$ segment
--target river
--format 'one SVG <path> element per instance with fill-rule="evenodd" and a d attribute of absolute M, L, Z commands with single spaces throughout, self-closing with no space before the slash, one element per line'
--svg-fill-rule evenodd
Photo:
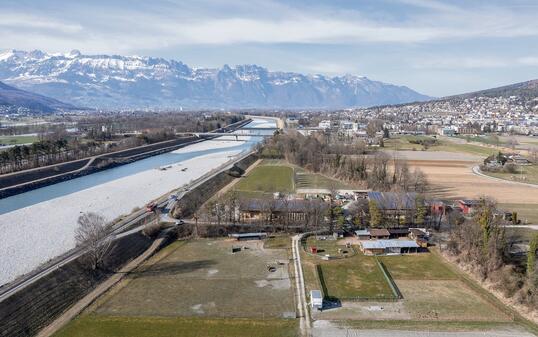
<path fill-rule="evenodd" d="M 77 218 L 81 213 L 91 211 L 100 213 L 110 220 L 129 213 L 136 207 L 142 207 L 148 202 L 199 177 L 253 147 L 262 137 L 240 137 L 246 141 L 206 141 L 187 146 L 175 151 L 151 157 L 128 164 L 78 178 L 44 187 L 0 200 L 0 285 L 9 282 L 19 275 L 29 272 L 41 264 L 73 248 L 75 244 L 74 237 Z M 247 127 L 275 127 L 275 122 L 255 118 Z M 161 171 L 158 167 L 170 167 Z"/>

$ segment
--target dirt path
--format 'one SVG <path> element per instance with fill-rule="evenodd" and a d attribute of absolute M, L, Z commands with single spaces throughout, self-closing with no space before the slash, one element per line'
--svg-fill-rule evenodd
<path fill-rule="evenodd" d="M 481 171 L 479 166 L 473 166 L 472 170 L 474 174 L 479 176 L 497 181 L 505 182 L 508 183 L 516 185 L 526 186 L 534 188 L 538 188 L 538 185 L 534 184 L 520 182 L 516 181 L 512 181 L 487 175 L 483 173 Z"/>
<path fill-rule="evenodd" d="M 294 260 L 295 271 L 296 289 L 296 301 L 298 309 L 300 324 L 301 335 L 305 337 L 311 337 L 311 322 L 309 312 L 307 306 L 307 302 L 305 292 L 305 286 L 300 254 L 299 245 L 302 235 L 297 235 L 292 238 L 292 249 Z"/>
<path fill-rule="evenodd" d="M 117 283 L 127 274 L 133 270 L 154 253 L 160 246 L 166 237 L 166 233 L 162 233 L 145 252 L 133 260 L 121 269 L 115 274 L 102 283 L 95 289 L 75 304 L 49 325 L 39 332 L 38 337 L 47 337 L 51 336 L 82 312 L 83 310 Z"/>

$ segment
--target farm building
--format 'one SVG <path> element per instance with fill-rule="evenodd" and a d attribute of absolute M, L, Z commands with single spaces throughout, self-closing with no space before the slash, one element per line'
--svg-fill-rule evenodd
<path fill-rule="evenodd" d="M 270 200 L 262 199 L 248 199 L 248 200 L 240 204 L 240 220 L 244 222 L 263 221 L 282 220 L 286 217 L 289 222 L 304 222 L 308 212 L 313 208 L 318 208 L 322 214 L 328 206 L 322 200 L 300 200 L 296 199 L 292 200 L 282 199 L 274 199 Z M 311 204 L 313 203 L 318 203 L 315 205 Z"/>
<path fill-rule="evenodd" d="M 321 310 L 323 306 L 323 298 L 322 294 L 320 290 L 311 290 L 310 294 L 311 304 L 311 308 Z"/>
<path fill-rule="evenodd" d="M 375 201 L 377 207 L 387 215 L 394 214 L 398 215 L 405 211 L 414 210 L 416 206 L 417 193 L 407 193 L 385 192 L 368 192 L 368 201 Z"/>
<path fill-rule="evenodd" d="M 411 228 L 409 232 L 409 237 L 415 240 L 418 239 L 424 239 L 428 237 L 428 234 L 426 230 L 417 228 Z"/>
<path fill-rule="evenodd" d="M 231 234 L 228 236 L 237 239 L 238 241 L 251 240 L 261 240 L 267 238 L 267 233 L 263 233 L 259 232 L 261 233 L 245 233 L 235 234 Z"/>
<path fill-rule="evenodd" d="M 368 199 L 369 203 L 373 203 L 383 215 L 387 223 L 396 226 L 402 224 L 402 220 L 409 222 L 415 210 L 416 210 L 418 201 L 416 193 L 378 192 L 368 192 Z"/>
<path fill-rule="evenodd" d="M 371 238 L 370 231 L 367 229 L 362 229 L 360 230 L 356 230 L 355 232 L 355 236 L 360 240 L 368 240 Z"/>
<path fill-rule="evenodd" d="M 406 237 L 409 235 L 409 228 L 405 227 L 398 227 L 394 228 L 388 228 L 389 236 L 390 239 L 395 239 L 399 238 Z"/>
<path fill-rule="evenodd" d="M 385 239 L 389 239 L 390 235 L 389 231 L 386 229 L 382 228 L 380 229 L 371 229 L 369 230 L 371 239 L 375 239 L 380 240 Z"/>
<path fill-rule="evenodd" d="M 376 240 L 374 241 L 361 241 L 360 245 L 361 249 L 365 255 L 373 255 L 394 254 L 417 253 L 420 247 L 415 241 L 409 240 Z"/>
<path fill-rule="evenodd" d="M 457 201 L 457 205 L 461 210 L 464 215 L 468 215 L 472 213 L 480 203 L 478 200 L 463 199 Z"/>

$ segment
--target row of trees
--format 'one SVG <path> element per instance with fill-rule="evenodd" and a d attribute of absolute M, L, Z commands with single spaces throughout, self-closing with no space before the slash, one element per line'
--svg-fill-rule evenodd
<path fill-rule="evenodd" d="M 514 242 L 507 235 L 501 219 L 494 216 L 496 205 L 492 200 L 483 197 L 472 219 L 465 219 L 461 217 L 449 218 L 452 226 L 447 247 L 450 253 L 457 257 L 460 262 L 472 267 L 481 278 L 490 282 L 508 298 L 512 298 L 520 303 L 536 307 L 538 303 L 538 278 L 536 264 L 536 252 L 538 248 L 538 235 L 535 235 L 531 242 L 526 263 L 520 265 L 510 258 L 509 249 Z"/>
<path fill-rule="evenodd" d="M 266 224 L 286 231 L 291 226 L 300 226 L 304 229 L 315 229 L 325 224 L 325 219 L 329 214 L 327 205 L 319 200 L 301 200 L 299 204 L 296 200 L 291 200 L 285 196 L 279 199 L 267 198 L 258 199 L 241 197 L 234 190 L 221 198 L 209 200 L 199 211 L 198 216 L 199 221 L 209 224 L 232 224 L 249 222 L 254 223 Z M 261 214 L 260 220 L 247 219 L 241 216 L 241 210 L 247 209 L 254 204 Z"/>
<path fill-rule="evenodd" d="M 176 132 L 191 131 L 210 131 L 241 120 L 243 116 L 233 115 L 213 115 L 206 117 L 172 113 L 160 115 L 125 116 L 121 115 L 88 117 L 78 122 L 79 129 L 84 132 L 84 137 L 68 135 L 64 130 L 57 130 L 53 132 L 41 134 L 38 141 L 30 145 L 15 146 L 0 152 L 0 174 L 2 174 L 54 164 L 110 152 L 122 150 L 138 146 L 174 139 Z M 115 136 L 113 132 L 137 131 L 144 130 L 141 134 L 131 137 Z M 102 130 L 101 126 L 111 126 Z"/>
<path fill-rule="evenodd" d="M 364 142 L 358 142 L 351 144 L 344 144 L 339 142 L 331 143 L 328 137 L 322 134 L 304 136 L 299 133 L 290 133 L 284 134 L 278 134 L 266 143 L 260 151 L 262 156 L 270 158 L 284 158 L 290 162 L 314 172 L 319 172 L 354 184 L 372 189 L 383 191 L 393 190 L 398 191 L 414 191 L 424 193 L 427 187 L 427 181 L 423 172 L 418 169 L 411 170 L 405 161 L 401 161 L 391 157 L 383 152 L 367 152 Z"/>

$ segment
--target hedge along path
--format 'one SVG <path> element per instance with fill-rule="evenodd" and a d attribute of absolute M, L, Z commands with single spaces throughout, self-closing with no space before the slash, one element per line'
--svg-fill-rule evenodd
<path fill-rule="evenodd" d="M 167 238 L 167 231 L 163 231 L 147 250 L 122 268 L 112 276 L 99 285 L 91 292 L 75 304 L 55 320 L 49 325 L 39 332 L 38 337 L 50 337 L 82 312 L 87 307 L 95 301 L 99 297 L 120 281 L 124 276 L 135 269 L 144 261 L 156 252 Z"/>

